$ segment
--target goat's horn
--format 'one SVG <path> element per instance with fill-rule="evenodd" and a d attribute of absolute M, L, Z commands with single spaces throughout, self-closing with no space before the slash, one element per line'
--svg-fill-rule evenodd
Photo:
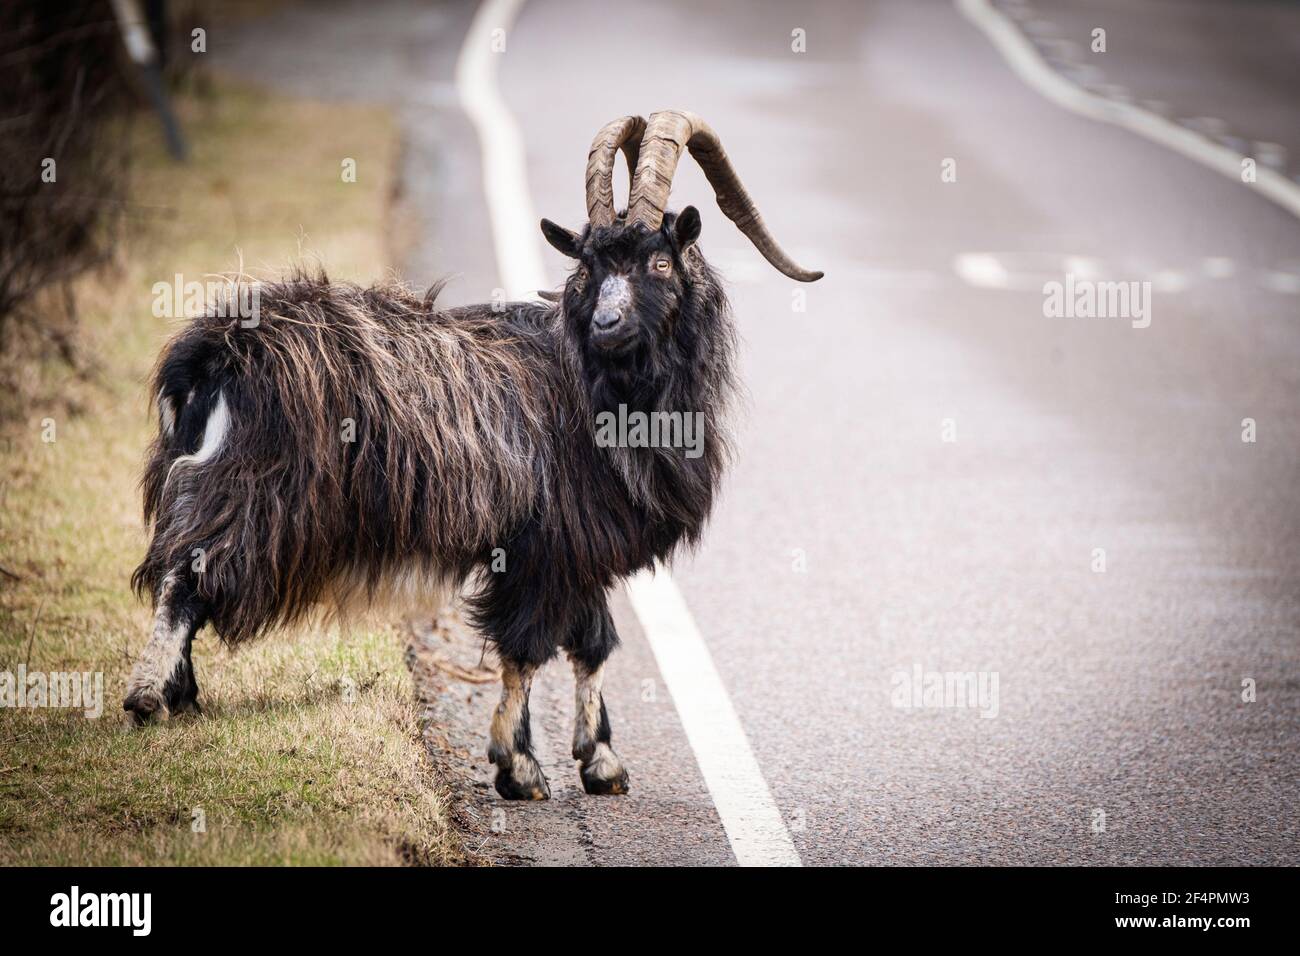
<path fill-rule="evenodd" d="M 586 171 L 586 202 L 589 221 L 593 226 L 613 224 L 615 217 L 612 179 L 616 153 L 621 148 L 626 156 L 630 176 L 637 163 L 641 137 L 647 123 L 641 116 L 627 116 L 606 124 L 595 136 L 589 154 Z"/>
<path fill-rule="evenodd" d="M 719 207 L 773 266 L 786 275 L 799 281 L 810 282 L 822 278 L 823 272 L 802 269 L 783 251 L 764 223 L 753 201 L 740 181 L 715 132 L 706 122 L 690 112 L 670 110 L 652 113 L 647 124 L 634 170 L 627 218 L 629 223 L 639 222 L 653 230 L 660 228 L 677 164 L 683 148 L 689 148 L 714 190 Z"/>

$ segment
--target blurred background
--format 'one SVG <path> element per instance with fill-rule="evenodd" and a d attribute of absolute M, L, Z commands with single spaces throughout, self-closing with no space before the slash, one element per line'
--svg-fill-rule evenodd
<path fill-rule="evenodd" d="M 713 125 L 779 242 L 825 280 L 802 288 L 771 270 L 717 209 L 699 169 L 683 161 L 672 203 L 701 208 L 704 252 L 727 279 L 740 330 L 747 397 L 738 462 L 703 547 L 673 570 L 803 863 L 1295 863 L 1300 837 L 1300 225 L 1300 5 L 1278 0 L 1100 0 L 637 3 L 553 0 L 486 4 L 389 0 L 219 3 L 7 3 L 0 32 L 0 407 L 6 448 L 0 552 L 0 664 L 102 669 L 113 702 L 147 627 L 124 582 L 142 547 L 134 480 L 151 425 L 141 382 L 180 315 L 157 315 L 155 284 L 241 269 L 265 277 L 306 259 L 341 280 L 450 281 L 443 304 L 489 300 L 508 283 L 489 203 L 484 137 L 466 108 L 465 51 L 490 43 L 492 88 L 516 128 L 527 210 L 577 229 L 583 222 L 583 170 L 591 135 L 610 118 L 678 106 Z M 572 692 L 560 667 L 542 677 L 532 704 L 554 800 L 503 811 L 490 800 L 483 734 L 496 690 L 416 663 L 417 699 L 391 633 L 350 652 L 335 637 L 198 660 L 216 679 L 207 719 L 176 736 L 129 737 L 58 714 L 8 715 L 14 767 L 0 778 L 0 860 L 78 862 L 348 862 L 734 863 L 726 831 L 636 617 L 622 595 L 614 608 L 625 644 L 607 676 L 609 708 L 634 791 L 622 802 L 584 800 L 566 746 Z M 996 674 L 996 709 L 898 703 L 899 675 Z M 1097 306 L 1053 313 L 1049 289 L 1123 282 L 1136 298 L 1118 315 Z M 424 635 L 469 678 L 480 648 L 469 634 Z M 553 289 L 569 268 L 533 228 L 525 242 Z M 355 711 L 341 711 L 329 688 L 360 671 L 376 674 Z M 190 809 L 202 802 L 222 824 L 220 840 L 191 841 Z M 200 752 L 246 782 L 223 788 L 192 768 Z"/>

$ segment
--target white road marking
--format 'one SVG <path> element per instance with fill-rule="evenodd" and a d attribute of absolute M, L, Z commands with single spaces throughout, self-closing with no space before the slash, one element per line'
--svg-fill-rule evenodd
<path fill-rule="evenodd" d="M 1007 271 L 995 255 L 984 253 L 961 253 L 954 258 L 954 271 L 967 283 L 977 287 L 1005 289 L 1009 286 L 1009 276 Z"/>
<path fill-rule="evenodd" d="M 1206 276 L 1216 279 L 1223 279 L 1232 277 L 1236 271 L 1236 265 L 1233 259 L 1226 257 L 1206 257 L 1202 262 L 1203 271 Z"/>
<path fill-rule="evenodd" d="M 743 866 L 798 866 L 802 864 L 782 817 L 775 804 L 709 652 L 680 593 L 665 568 L 660 567 L 653 573 L 644 571 L 628 581 L 628 595 L 647 636 L 738 862 Z"/>
<path fill-rule="evenodd" d="M 525 0 L 487 0 L 481 3 L 465 37 L 457 63 L 456 83 L 463 109 L 473 122 L 480 140 L 483 178 L 499 273 L 508 297 L 516 300 L 548 287 L 537 237 L 540 227 L 528 186 L 522 137 L 514 119 L 500 98 L 496 82 L 497 61 L 504 53 L 493 52 L 493 43 L 511 42 L 510 30 Z"/>
<path fill-rule="evenodd" d="M 1256 163 L 1254 184 L 1241 183 L 1243 154 L 1208 139 L 1199 133 L 1131 103 L 1113 102 L 1082 89 L 1050 67 L 1011 19 L 993 7 L 989 0 L 955 0 L 957 8 L 991 40 L 1003 57 L 1024 82 L 1056 105 L 1088 118 L 1121 126 L 1179 153 L 1255 190 L 1295 216 L 1300 217 L 1300 187 L 1263 163 Z"/>
<path fill-rule="evenodd" d="M 1150 274 L 1149 279 L 1155 291 L 1166 293 L 1173 293 L 1185 291 L 1189 285 L 1187 277 L 1182 271 L 1175 269 L 1163 269 Z"/>
<path fill-rule="evenodd" d="M 1284 294 L 1300 294 L 1300 274 L 1278 271 L 1268 271 L 1262 278 L 1263 285 L 1272 291 Z"/>
<path fill-rule="evenodd" d="M 975 288 L 1018 291 L 1042 291 L 1045 282 L 1058 281 L 1064 275 L 1072 275 L 1077 280 L 1103 281 L 1107 277 L 1117 277 L 1135 271 L 1121 263 L 1114 263 L 1088 256 L 1073 254 L 1001 252 L 961 252 L 953 258 L 952 267 L 958 278 Z M 1175 293 L 1186 291 L 1192 281 L 1186 271 L 1170 267 L 1161 268 L 1139 267 L 1136 271 L 1152 284 L 1154 289 L 1163 293 Z M 1234 274 L 1234 265 L 1231 259 L 1204 259 L 1206 274 L 1220 279 Z"/>
<path fill-rule="evenodd" d="M 1099 278 L 1101 274 L 1101 267 L 1097 260 L 1089 257 L 1076 255 L 1069 255 L 1064 257 L 1065 271 L 1074 275 L 1076 279 L 1084 279 L 1093 280 Z"/>
<path fill-rule="evenodd" d="M 680 593 L 665 567 L 652 574 L 641 574 L 627 582 L 628 593 L 659 666 L 738 862 L 742 865 L 797 866 L 802 864 L 778 808 L 775 804 L 707 648 Z M 483 175 L 500 273 L 512 297 L 549 287 L 540 253 L 538 221 L 534 213 L 526 177 L 522 137 L 496 87 L 496 71 L 491 46 L 493 29 L 504 30 L 508 45 L 510 29 L 524 0 L 483 0 L 467 34 L 459 57 L 456 80 L 462 103 L 478 131 L 483 159 Z"/>

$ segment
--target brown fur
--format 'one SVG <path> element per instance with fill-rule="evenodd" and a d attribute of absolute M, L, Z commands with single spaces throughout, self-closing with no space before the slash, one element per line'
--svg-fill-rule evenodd
<path fill-rule="evenodd" d="M 285 283 L 262 288 L 260 325 L 245 329 L 238 318 L 197 318 L 166 347 L 153 380 L 160 404 L 175 407 L 176 433 L 161 431 L 150 450 L 143 481 L 145 516 L 155 524 L 151 547 L 133 582 L 138 590 L 154 593 L 169 569 L 191 564 L 193 549 L 204 549 L 206 569 L 197 577 L 199 596 L 214 604 L 213 620 L 224 641 L 237 644 L 269 626 L 295 623 L 323 598 L 341 604 L 352 587 L 377 588 L 384 576 L 419 567 L 434 575 L 472 564 L 485 544 L 502 540 L 506 529 L 541 505 L 550 481 L 538 464 L 550 459 L 553 430 L 543 397 L 563 388 L 535 323 L 552 318 L 535 309 L 528 320 L 469 310 L 438 311 L 399 285 L 367 289 L 300 275 Z M 201 467 L 171 466 L 179 455 L 195 451 L 218 390 L 230 406 L 231 428 L 218 455 Z M 355 421 L 355 443 L 342 440 L 347 419 Z M 210 388 L 207 396 L 189 393 L 196 385 Z M 239 602 L 222 603 L 226 594 L 239 594 Z"/>

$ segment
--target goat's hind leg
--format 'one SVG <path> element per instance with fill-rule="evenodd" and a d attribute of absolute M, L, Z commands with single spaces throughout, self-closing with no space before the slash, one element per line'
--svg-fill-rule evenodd
<path fill-rule="evenodd" d="M 151 637 L 137 660 L 130 679 L 123 706 L 138 726 L 156 716 L 162 719 L 187 712 L 198 712 L 198 688 L 191 659 L 191 649 L 194 636 L 207 620 L 207 608 L 194 591 L 192 584 L 178 574 L 169 574 L 160 586 Z"/>

